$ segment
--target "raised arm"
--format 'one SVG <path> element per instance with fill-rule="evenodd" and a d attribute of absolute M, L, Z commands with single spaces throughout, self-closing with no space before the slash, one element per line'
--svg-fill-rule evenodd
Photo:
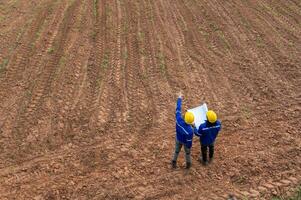
<path fill-rule="evenodd" d="M 176 116 L 179 115 L 181 116 L 181 112 L 182 98 L 180 97 L 179 96 L 177 100 L 176 111 Z"/>
<path fill-rule="evenodd" d="M 181 110 L 182 102 L 182 93 L 180 92 L 179 91 L 178 96 L 176 108 L 176 118 L 177 120 L 181 120 L 182 118 Z"/>

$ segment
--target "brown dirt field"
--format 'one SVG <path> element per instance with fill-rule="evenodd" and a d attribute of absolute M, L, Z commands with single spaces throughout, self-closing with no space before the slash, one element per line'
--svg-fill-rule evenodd
<path fill-rule="evenodd" d="M 288 194 L 301 183 L 301 114 L 301 2 L 297 0 L 234 0 L 230 1 L 216 0 L 106 0 L 9 0 L 0 2 L 0 199 L 226 199 L 230 193 L 241 199 L 269 199 L 274 195 Z M 184 109 L 194 107 L 203 102 L 216 111 L 223 124 L 223 128 L 217 140 L 215 162 L 205 168 L 197 162 L 200 151 L 198 139 L 194 138 L 192 153 L 193 164 L 191 170 L 185 170 L 183 152 L 179 159 L 179 168 L 171 170 L 170 161 L 174 150 L 175 128 L 174 117 L 176 94 L 181 89 L 184 94 Z"/>

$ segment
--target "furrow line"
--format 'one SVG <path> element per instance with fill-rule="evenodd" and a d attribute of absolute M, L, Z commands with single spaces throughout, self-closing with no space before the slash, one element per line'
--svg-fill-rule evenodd
<path fill-rule="evenodd" d="M 50 91 L 52 82 L 53 82 L 58 63 L 63 54 L 66 40 L 66 36 L 68 35 L 68 24 L 73 21 L 73 14 L 77 7 L 80 5 L 75 1 L 67 10 L 62 23 L 61 30 L 56 37 L 53 44 L 54 48 L 56 48 L 54 53 L 48 57 L 45 61 L 43 71 L 37 79 L 34 87 L 32 91 L 32 96 L 24 111 L 20 116 L 17 122 L 17 126 L 13 131 L 14 136 L 17 143 L 32 134 L 29 128 L 36 124 L 36 120 L 39 120 L 36 117 L 38 113 L 41 113 L 41 107 L 45 98 L 46 98 Z"/>

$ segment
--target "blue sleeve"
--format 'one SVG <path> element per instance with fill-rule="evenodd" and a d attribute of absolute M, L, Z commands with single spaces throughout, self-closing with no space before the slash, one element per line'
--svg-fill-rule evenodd
<path fill-rule="evenodd" d="M 176 113 L 176 118 L 177 122 L 181 122 L 179 121 L 183 120 L 182 117 L 181 112 L 182 98 L 178 98 L 177 100 Z"/>
<path fill-rule="evenodd" d="M 207 125 L 204 123 L 200 125 L 198 131 L 196 135 L 200 137 L 201 135 L 202 137 L 203 131 L 202 129 Z"/>
<path fill-rule="evenodd" d="M 199 137 L 202 136 L 198 133 L 198 129 L 196 128 L 194 128 L 194 134 Z"/>
<path fill-rule="evenodd" d="M 222 126 L 220 121 L 218 121 L 218 125 L 220 126 L 218 129 L 218 133 L 220 131 Z"/>
<path fill-rule="evenodd" d="M 198 131 L 196 127 L 193 127 L 193 132 L 195 133 L 199 132 Z"/>

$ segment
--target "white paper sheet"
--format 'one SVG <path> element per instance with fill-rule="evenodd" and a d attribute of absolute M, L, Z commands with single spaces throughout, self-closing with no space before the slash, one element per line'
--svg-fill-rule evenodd
<path fill-rule="evenodd" d="M 206 114 L 208 110 L 206 103 L 204 103 L 204 104 L 195 108 L 189 109 L 188 111 L 193 113 L 194 115 L 194 122 L 197 129 L 198 129 L 201 124 L 204 123 L 207 118 L 206 119 Z"/>

